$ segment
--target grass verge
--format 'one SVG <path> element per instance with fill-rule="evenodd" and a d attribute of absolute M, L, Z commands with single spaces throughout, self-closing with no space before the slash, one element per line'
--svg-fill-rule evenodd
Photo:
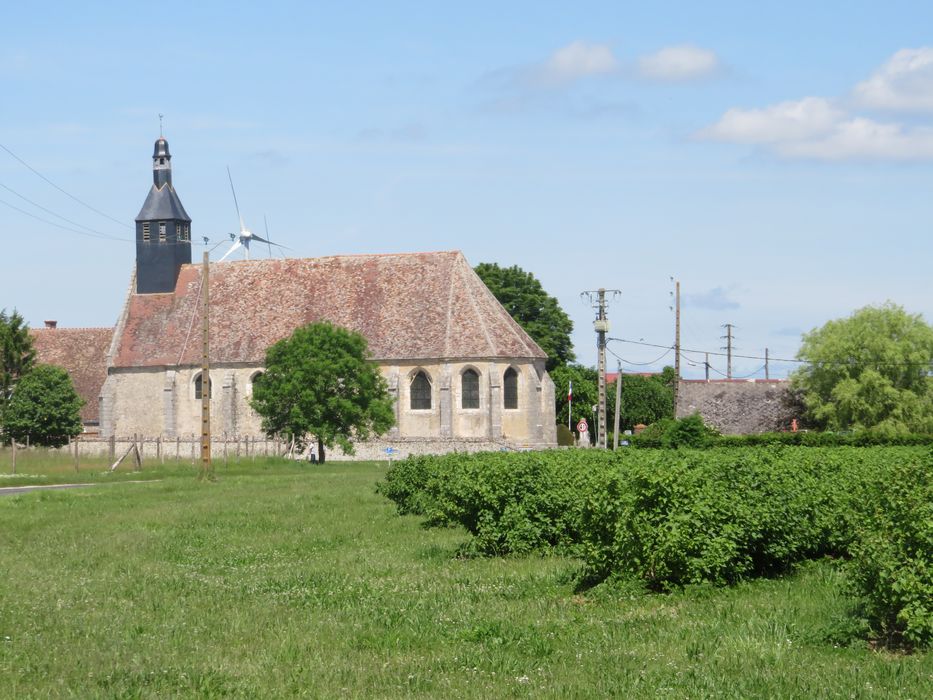
<path fill-rule="evenodd" d="M 161 482 L 0 497 L 0 697 L 476 697 L 789 697 L 924 698 L 933 695 L 933 656 L 888 654 L 860 645 L 840 572 L 828 560 L 808 564 L 793 578 L 757 581 L 722 590 L 696 586 L 672 595 L 651 595 L 603 584 L 582 596 L 573 592 L 580 562 L 563 557 L 454 558 L 467 536 L 457 528 L 423 530 L 417 517 L 397 517 L 393 504 L 374 493 L 385 465 L 366 463 L 330 463 L 319 467 L 260 461 L 219 468 L 216 484 L 197 482 L 192 467 L 148 468 L 143 474 L 163 477 Z"/>

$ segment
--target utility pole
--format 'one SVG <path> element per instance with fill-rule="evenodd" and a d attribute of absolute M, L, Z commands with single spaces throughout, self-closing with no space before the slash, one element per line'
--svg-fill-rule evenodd
<path fill-rule="evenodd" d="M 598 362 L 598 404 L 597 427 L 598 445 L 603 448 L 607 448 L 606 392 L 606 337 L 609 330 L 609 323 L 606 310 L 607 306 L 606 295 L 607 291 L 615 297 L 622 293 L 618 290 L 607 290 L 603 287 L 598 290 L 583 292 L 592 302 L 595 296 L 595 306 L 597 310 L 597 316 L 594 322 L 594 328 L 597 334 Z"/>
<path fill-rule="evenodd" d="M 721 337 L 727 339 L 727 345 L 721 349 L 727 350 L 727 379 L 732 379 L 732 360 L 733 340 L 733 336 L 732 332 L 735 325 L 728 323 L 723 325 L 726 330 L 726 335 Z"/>
<path fill-rule="evenodd" d="M 202 408 L 201 463 L 199 478 L 213 480 L 214 476 L 211 455 L 210 403 L 212 392 L 212 383 L 210 379 L 209 344 L 209 252 L 205 251 L 203 255 L 202 284 L 202 361 L 201 380 Z"/>
<path fill-rule="evenodd" d="M 704 364 L 705 370 L 705 379 L 708 384 L 710 377 L 709 371 L 710 371 L 709 355 L 708 351 L 705 355 L 705 360 Z"/>
<path fill-rule="evenodd" d="M 678 279 L 675 285 L 675 374 L 674 397 L 675 414 L 679 393 L 679 386 L 681 379 L 681 353 L 680 349 L 681 345 L 680 326 L 680 283 Z"/>
<path fill-rule="evenodd" d="M 617 366 L 618 372 L 616 380 L 616 396 L 614 418 L 614 432 L 613 449 L 617 451 L 619 442 L 620 414 L 622 380 L 621 363 L 618 361 Z"/>
<path fill-rule="evenodd" d="M 770 379 L 769 374 L 769 349 L 765 347 L 765 379 L 768 380 Z"/>

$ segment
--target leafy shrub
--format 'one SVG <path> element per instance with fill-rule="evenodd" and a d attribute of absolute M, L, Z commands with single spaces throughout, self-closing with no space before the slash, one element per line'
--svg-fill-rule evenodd
<path fill-rule="evenodd" d="M 933 450 L 925 458 L 894 466 L 883 478 L 875 481 L 872 497 L 856 504 L 861 526 L 851 549 L 852 559 L 847 569 L 876 632 L 890 641 L 905 641 L 909 644 L 923 646 L 933 644 Z"/>
<path fill-rule="evenodd" d="M 791 448 L 756 450 L 688 450 L 653 452 L 653 458 L 633 460 L 626 471 L 608 474 L 591 497 L 585 514 L 583 551 L 590 580 L 600 580 L 609 576 L 637 577 L 657 591 L 700 582 L 728 584 L 748 577 L 782 572 L 803 558 L 846 551 L 853 533 L 852 501 L 865 492 L 866 471 L 875 464 L 850 451 L 845 457 Z"/>
<path fill-rule="evenodd" d="M 429 522 L 461 524 L 472 536 L 472 550 L 488 554 L 521 553 L 555 547 L 583 558 L 590 583 L 610 578 L 630 580 L 658 591 L 699 583 L 730 584 L 743 579 L 786 572 L 799 561 L 828 554 L 854 557 L 850 570 L 875 625 L 886 636 L 901 634 L 914 645 L 931 643 L 933 619 L 933 450 L 913 447 L 805 447 L 775 445 L 754 450 L 729 448 L 660 450 L 562 450 L 528 453 L 491 453 L 410 458 L 393 465 L 379 490 L 396 502 L 399 512 L 423 514 Z"/>
<path fill-rule="evenodd" d="M 906 446 L 933 446 L 933 434 L 890 434 L 876 429 L 846 433 L 818 432 L 776 432 L 740 435 L 724 435 L 710 434 L 705 441 L 696 442 L 690 445 L 696 447 L 727 447 L 740 448 L 778 445 L 812 447 L 831 447 Z M 646 430 L 634 437 L 632 441 L 635 446 L 645 448 L 661 448 L 673 446 L 671 440 L 665 441 L 665 435 L 672 431 L 678 421 L 666 420 L 649 426 Z"/>
<path fill-rule="evenodd" d="M 719 436 L 718 432 L 705 424 L 702 418 L 697 412 L 690 416 L 680 419 L 667 418 L 659 421 L 649 426 L 641 433 L 633 437 L 633 444 L 639 447 L 664 448 L 674 448 L 687 447 L 700 448 L 712 445 Z"/>
<path fill-rule="evenodd" d="M 571 430 L 564 424 L 558 424 L 556 430 L 557 442 L 558 446 L 573 446 L 575 442 L 574 436 Z"/>

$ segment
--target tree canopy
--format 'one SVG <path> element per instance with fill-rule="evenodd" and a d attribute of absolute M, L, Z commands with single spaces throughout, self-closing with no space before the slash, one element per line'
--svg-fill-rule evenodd
<path fill-rule="evenodd" d="M 28 372 L 35 362 L 35 354 L 28 327 L 19 313 L 14 309 L 9 316 L 4 308 L 0 313 L 0 409 L 7 400 L 13 387 L 22 375 Z"/>
<path fill-rule="evenodd" d="M 20 377 L 0 417 L 5 435 L 24 443 L 28 437 L 31 444 L 57 447 L 66 444 L 70 438 L 82 432 L 83 427 L 80 416 L 80 410 L 84 403 L 75 391 L 70 377 L 64 369 L 58 366 L 38 364 Z"/>
<path fill-rule="evenodd" d="M 557 299 L 547 294 L 540 283 L 533 275 L 517 266 L 504 268 L 494 263 L 481 263 L 474 268 L 477 274 L 507 311 L 535 341 L 548 356 L 547 370 L 573 362 L 575 357 L 570 336 L 574 324 L 560 306 Z"/>
<path fill-rule="evenodd" d="M 793 386 L 799 392 L 806 410 L 805 420 L 817 427 L 833 430 L 874 429 L 892 433 L 915 432 L 933 432 L 933 378 L 931 372 L 933 357 L 933 328 L 918 315 L 909 314 L 901 307 L 889 302 L 881 306 L 868 306 L 854 312 L 850 317 L 831 321 L 805 335 L 797 358 L 808 363 L 792 375 Z"/>
<path fill-rule="evenodd" d="M 366 440 L 371 436 L 384 434 L 395 422 L 393 406 L 386 383 L 377 365 L 369 359 L 366 340 L 360 335 L 326 322 L 310 324 L 296 329 L 292 336 L 276 343 L 267 350 L 264 373 L 254 384 L 252 406 L 262 418 L 262 428 L 270 435 L 283 435 L 303 445 L 311 436 L 318 441 L 320 461 L 325 459 L 324 449 L 339 445 L 348 455 L 353 453 L 352 439 Z"/>

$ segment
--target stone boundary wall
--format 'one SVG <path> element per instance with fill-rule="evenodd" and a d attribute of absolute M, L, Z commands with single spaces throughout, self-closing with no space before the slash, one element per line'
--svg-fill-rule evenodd
<path fill-rule="evenodd" d="M 681 418 L 699 412 L 706 422 L 726 435 L 785 431 L 790 429 L 791 420 L 795 417 L 794 409 L 789 405 L 789 383 L 785 380 L 732 380 L 712 381 L 682 380 L 679 385 L 676 417 Z"/>

